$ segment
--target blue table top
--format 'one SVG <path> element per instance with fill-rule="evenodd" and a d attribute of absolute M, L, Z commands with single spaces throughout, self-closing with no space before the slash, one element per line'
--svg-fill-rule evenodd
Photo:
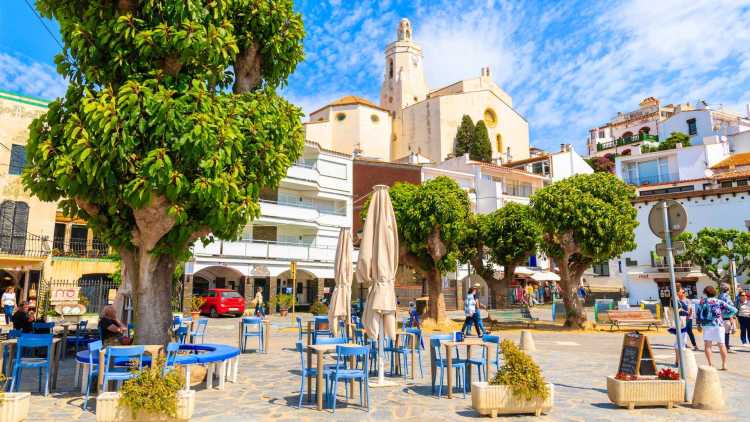
<path fill-rule="evenodd" d="M 182 365 L 199 364 L 204 364 L 223 361 L 234 357 L 240 354 L 239 348 L 232 346 L 221 344 L 181 344 L 179 350 L 198 352 L 191 354 L 179 354 L 176 358 L 176 364 Z M 87 349 L 76 354 L 76 360 L 81 363 L 89 363 L 90 354 Z M 152 357 L 148 354 L 143 354 L 143 361 L 144 365 L 150 365 Z M 91 357 L 94 364 L 98 364 L 98 352 Z M 123 364 L 127 362 L 127 358 L 122 360 L 124 361 L 115 363 Z"/>

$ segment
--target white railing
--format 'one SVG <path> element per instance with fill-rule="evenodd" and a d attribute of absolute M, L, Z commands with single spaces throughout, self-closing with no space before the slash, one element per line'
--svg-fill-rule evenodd
<path fill-rule="evenodd" d="M 193 253 L 200 255 L 209 255 L 231 257 L 243 257 L 288 260 L 316 261 L 325 262 L 334 262 L 336 248 L 333 246 L 297 243 L 288 243 L 254 240 L 246 240 L 230 241 L 218 240 L 204 247 L 199 241 L 193 247 Z"/>

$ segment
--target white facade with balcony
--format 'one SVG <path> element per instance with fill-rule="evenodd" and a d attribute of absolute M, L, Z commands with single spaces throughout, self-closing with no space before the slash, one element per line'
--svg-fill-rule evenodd
<path fill-rule="evenodd" d="M 290 167 L 277 189 L 262 189 L 260 198 L 261 216 L 247 225 L 240 238 L 236 240 L 218 240 L 205 246 L 198 242 L 193 246 L 193 259 L 186 266 L 186 273 L 192 289 L 196 292 L 215 287 L 233 288 L 243 293 L 247 301 L 259 286 L 267 300 L 279 293 L 291 292 L 293 288 L 289 270 L 291 261 L 297 261 L 297 279 L 295 295 L 297 303 L 303 306 L 309 305 L 332 291 L 334 284 L 333 262 L 340 228 L 352 226 L 352 160 L 350 156 L 323 149 L 316 144 L 307 142 L 302 158 Z"/>

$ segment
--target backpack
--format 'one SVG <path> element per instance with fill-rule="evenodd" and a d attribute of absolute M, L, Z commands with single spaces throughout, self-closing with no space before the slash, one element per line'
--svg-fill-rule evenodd
<path fill-rule="evenodd" d="M 706 301 L 696 305 L 696 316 L 697 324 L 701 326 L 714 326 L 714 316 L 710 305 L 708 301 Z"/>

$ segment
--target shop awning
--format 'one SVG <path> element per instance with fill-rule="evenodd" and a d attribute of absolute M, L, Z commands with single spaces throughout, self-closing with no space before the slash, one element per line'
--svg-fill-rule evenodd
<path fill-rule="evenodd" d="M 530 277 L 531 279 L 539 282 L 548 281 L 560 281 L 560 277 L 553 272 L 547 271 L 535 271 Z"/>

